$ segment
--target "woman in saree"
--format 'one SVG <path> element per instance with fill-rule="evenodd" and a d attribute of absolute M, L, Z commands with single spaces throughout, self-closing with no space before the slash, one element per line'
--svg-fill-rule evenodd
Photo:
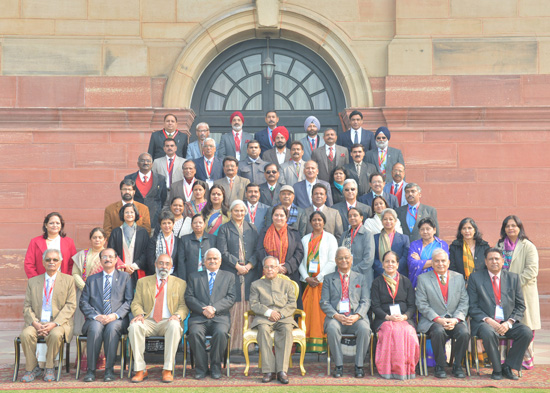
<path fill-rule="evenodd" d="M 343 192 L 343 187 L 344 181 L 350 177 L 349 172 L 342 166 L 340 166 L 335 168 L 331 174 L 330 179 L 331 190 L 333 199 L 333 204 L 337 204 L 337 203 L 345 201 L 345 198 Z"/>
<path fill-rule="evenodd" d="M 399 261 L 398 255 L 390 250 L 383 255 L 382 262 L 384 273 L 373 281 L 371 292 L 371 303 L 374 316 L 372 328 L 378 335 L 375 360 L 376 367 L 381 377 L 387 379 L 393 378 L 403 380 L 415 378 L 415 368 L 420 356 L 419 344 L 415 328 L 414 315 L 416 310 L 415 301 L 415 291 L 409 279 L 405 275 L 398 273 Z"/>
<path fill-rule="evenodd" d="M 218 231 L 223 224 L 229 222 L 228 209 L 226 202 L 225 191 L 222 186 L 215 184 L 210 188 L 208 200 L 201 213 L 204 216 L 206 224 L 206 233 L 213 235 L 217 235 Z"/>
<path fill-rule="evenodd" d="M 324 231 L 324 227 L 326 223 L 326 216 L 320 211 L 314 211 L 309 218 L 313 231 L 302 238 L 302 244 L 305 254 L 303 259 L 299 267 L 301 281 L 306 284 L 302 299 L 304 310 L 306 314 L 306 351 L 316 353 L 327 352 L 327 342 L 323 327 L 325 316 L 320 307 L 320 302 L 324 276 L 334 272 L 336 267 L 335 258 L 336 251 L 338 247 L 336 238 L 328 232 Z"/>
<path fill-rule="evenodd" d="M 185 203 L 182 197 L 175 197 L 171 200 L 169 208 L 174 216 L 174 224 L 173 231 L 177 238 L 180 238 L 185 235 L 184 231 L 182 230 L 184 226 L 185 218 L 184 214 L 183 216 Z"/>
<path fill-rule="evenodd" d="M 208 191 L 208 186 L 206 182 L 197 179 L 194 183 L 192 188 L 193 198 L 190 202 L 185 202 L 184 217 L 192 218 L 195 215 L 201 213 L 207 202 L 206 198 Z"/>
<path fill-rule="evenodd" d="M 396 228 L 399 221 L 396 212 L 392 209 L 384 209 L 381 214 L 383 227 L 380 233 L 374 235 L 375 253 L 373 266 L 375 278 L 382 275 L 384 271 L 381 259 L 384 254 L 388 251 L 393 251 L 397 254 L 399 263 L 398 272 L 408 278 L 408 266 L 407 261 L 410 244 L 409 237 L 397 231 Z"/>
<path fill-rule="evenodd" d="M 382 217 L 382 212 L 389 208 L 388 204 L 384 197 L 380 196 L 376 196 L 373 200 L 371 208 L 373 213 L 373 217 L 367 219 L 364 224 L 365 228 L 369 231 L 375 235 L 380 233 L 383 228 Z M 399 219 L 395 224 L 395 231 L 401 234 L 403 233 L 401 225 Z"/>

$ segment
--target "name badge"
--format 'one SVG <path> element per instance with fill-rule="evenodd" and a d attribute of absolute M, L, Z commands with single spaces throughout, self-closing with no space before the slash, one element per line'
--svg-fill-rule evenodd
<path fill-rule="evenodd" d="M 317 260 L 312 260 L 309 265 L 309 273 L 317 273 L 318 268 L 319 264 L 319 261 Z"/>
<path fill-rule="evenodd" d="M 401 313 L 400 306 L 397 304 L 393 304 L 389 306 L 390 310 L 390 315 L 394 316 L 395 315 L 401 315 Z"/>
<path fill-rule="evenodd" d="M 495 308 L 495 320 L 499 321 L 503 321 L 504 319 L 504 315 L 502 306 L 498 305 Z"/>
<path fill-rule="evenodd" d="M 198 267 L 198 272 L 201 272 L 203 269 L 203 267 L 201 266 Z"/>
<path fill-rule="evenodd" d="M 351 312 L 350 311 L 350 304 L 349 300 L 341 300 L 339 303 L 338 308 L 338 312 L 343 314 Z"/>
<path fill-rule="evenodd" d="M 41 322 L 46 323 L 50 322 L 51 320 L 51 310 L 42 310 L 41 318 Z"/>

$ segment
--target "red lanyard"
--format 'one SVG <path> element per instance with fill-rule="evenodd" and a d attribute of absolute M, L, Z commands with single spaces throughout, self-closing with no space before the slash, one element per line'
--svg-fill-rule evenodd
<path fill-rule="evenodd" d="M 163 239 L 165 243 L 167 253 L 171 256 L 172 256 L 174 241 L 174 235 L 171 236 L 171 245 L 169 249 L 168 247 L 168 243 L 166 239 L 163 234 Z"/>
<path fill-rule="evenodd" d="M 383 162 L 384 163 L 387 152 L 388 151 L 382 151 L 381 155 L 380 153 L 379 156 L 379 166 L 382 166 Z"/>
<path fill-rule="evenodd" d="M 168 160 L 167 163 L 167 171 L 169 174 L 172 173 L 173 168 L 175 161 L 175 157 L 170 159 L 172 160 L 172 161 L 170 165 L 168 164 Z"/>
<path fill-rule="evenodd" d="M 206 171 L 209 179 L 211 174 L 213 162 L 214 156 L 211 161 L 210 159 L 210 165 L 208 165 L 206 157 L 205 159 L 205 163 Z"/>
<path fill-rule="evenodd" d="M 233 131 L 235 144 L 235 148 L 237 153 L 240 153 L 241 148 L 240 147 L 240 142 L 241 140 L 239 134 L 237 132 Z"/>
<path fill-rule="evenodd" d="M 309 143 L 312 151 L 316 149 L 314 148 L 318 145 L 316 143 L 312 143 L 312 139 L 310 138 L 308 138 Z M 318 138 L 314 138 L 315 141 Z"/>
<path fill-rule="evenodd" d="M 413 216 L 416 222 L 417 219 L 418 212 L 418 208 L 417 207 L 416 211 L 415 215 L 412 214 L 410 208 L 410 204 L 407 209 L 409 215 L 410 214 L 412 218 Z"/>
<path fill-rule="evenodd" d="M 157 279 L 157 283 L 156 286 L 157 292 L 155 296 L 155 298 L 157 298 L 163 289 L 167 281 L 167 279 L 165 279 L 164 284 L 163 282 L 159 288 L 158 281 Z"/>
<path fill-rule="evenodd" d="M 257 210 L 257 204 L 253 212 L 249 205 L 249 214 L 251 222 L 253 223 L 255 222 L 255 218 Z"/>
<path fill-rule="evenodd" d="M 397 294 L 399 286 L 399 273 L 397 273 L 396 281 L 397 281 L 395 292 L 395 295 L 392 295 L 391 289 L 387 283 L 386 284 L 389 294 L 392 298 L 394 305 L 395 303 L 395 298 Z"/>
<path fill-rule="evenodd" d="M 165 138 L 167 138 L 168 140 L 169 137 L 166 132 L 164 128 L 163 131 Z M 172 136 L 171 138 L 174 139 L 178 132 L 178 130 L 176 130 Z"/>
<path fill-rule="evenodd" d="M 186 201 L 188 201 L 191 199 L 191 195 L 192 195 L 195 178 L 194 177 L 190 184 L 185 179 L 184 186 L 184 190 L 186 198 Z M 189 192 L 186 190 L 189 189 Z"/>
<path fill-rule="evenodd" d="M 51 304 L 51 298 L 54 286 L 55 286 L 55 279 L 49 291 L 49 293 L 47 293 L 46 288 L 46 283 L 47 279 L 45 279 L 44 282 L 44 295 L 46 299 L 46 304 Z"/>
<path fill-rule="evenodd" d="M 498 285 L 496 285 L 496 282 L 495 277 L 497 276 L 493 276 L 492 283 L 493 289 L 495 296 L 495 298 L 497 305 L 501 305 L 501 294 L 500 281 L 497 277 L 498 283 Z"/>
<path fill-rule="evenodd" d="M 350 247 L 351 247 L 356 236 L 361 226 L 362 225 L 358 225 L 358 226 L 354 233 L 353 229 L 350 229 L 350 234 L 351 242 Z"/>

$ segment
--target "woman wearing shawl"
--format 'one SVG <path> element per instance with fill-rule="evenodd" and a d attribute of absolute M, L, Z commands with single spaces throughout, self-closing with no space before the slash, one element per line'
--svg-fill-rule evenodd
<path fill-rule="evenodd" d="M 219 228 L 225 223 L 229 222 L 228 211 L 225 196 L 225 192 L 222 186 L 214 184 L 210 190 L 207 202 L 201 213 L 204 216 L 206 224 L 206 233 L 213 235 L 217 235 Z"/>
<path fill-rule="evenodd" d="M 333 201 L 333 205 L 339 203 L 345 201 L 343 190 L 344 181 L 350 177 L 348 171 L 343 166 L 339 166 L 334 169 L 329 180 L 330 180 L 331 189 Z"/>
<path fill-rule="evenodd" d="M 482 235 L 475 222 L 472 218 L 464 218 L 459 224 L 456 239 L 451 244 L 449 248 L 450 265 L 449 269 L 462 274 L 466 281 L 472 273 L 479 270 L 486 269 L 485 260 L 485 250 L 489 249 L 489 244 L 482 239 Z"/>
<path fill-rule="evenodd" d="M 195 214 L 201 213 L 207 202 L 206 200 L 206 196 L 208 192 L 208 186 L 206 182 L 196 179 L 192 187 L 193 198 L 190 202 L 185 202 L 184 217 L 192 218 Z"/>
<path fill-rule="evenodd" d="M 374 234 L 379 234 L 383 228 L 382 219 L 382 212 L 389 208 L 387 201 L 381 196 L 376 196 L 373 200 L 371 208 L 373 212 L 373 217 L 366 220 L 364 224 L 365 228 L 369 231 Z M 401 234 L 403 233 L 401 225 L 398 219 L 394 226 L 394 230 Z"/>
<path fill-rule="evenodd" d="M 419 344 L 414 324 L 415 304 L 415 291 L 409 279 L 398 271 L 399 262 L 398 255 L 392 251 L 387 251 L 383 256 L 382 264 L 384 273 L 375 279 L 372 285 L 371 294 L 372 309 L 375 317 L 373 323 L 372 328 L 378 335 L 375 360 L 376 367 L 381 377 L 387 379 L 393 378 L 402 380 L 415 378 L 415 368 L 420 356 Z"/>
<path fill-rule="evenodd" d="M 177 276 L 185 281 L 192 273 L 203 270 L 203 258 L 207 250 L 213 247 L 216 247 L 216 236 L 205 233 L 205 221 L 202 214 L 198 214 L 191 218 L 192 233 L 183 236 L 180 241 L 181 251 L 178 256 L 179 260 L 177 264 Z"/>
<path fill-rule="evenodd" d="M 147 272 L 147 260 L 146 255 L 149 239 L 149 235 L 146 229 L 136 224 L 140 217 L 137 209 L 133 203 L 129 203 L 122 206 L 119 212 L 119 217 L 123 224 L 113 230 L 109 238 L 108 247 L 113 248 L 124 263 L 125 271 L 132 276 L 132 281 L 134 289 L 138 279 L 143 277 L 147 274 L 152 274 L 152 272 Z"/>
<path fill-rule="evenodd" d="M 176 237 L 180 238 L 186 234 L 183 232 L 184 222 L 186 217 L 183 216 L 185 203 L 182 197 L 174 197 L 171 201 L 170 206 L 170 210 L 174 216 L 174 222 L 173 231 Z"/>
<path fill-rule="evenodd" d="M 516 215 L 510 215 L 504 219 L 501 227 L 500 236 L 501 237 L 496 246 L 503 251 L 505 259 L 503 268 L 519 275 L 523 293 L 525 305 L 524 318 L 520 321 L 533 330 L 533 340 L 535 330 L 541 329 L 540 310 L 537 283 L 539 264 L 538 252 L 535 246 L 528 238 L 525 232 L 522 221 Z M 524 356 L 523 367 L 531 370 L 534 366 L 534 352 L 533 341 L 532 341 Z"/>
<path fill-rule="evenodd" d="M 236 297 L 236 301 L 230 311 L 231 315 L 231 349 L 242 350 L 243 336 L 244 312 L 249 310 L 248 300 L 249 300 L 251 283 L 257 279 L 257 274 L 254 268 L 256 264 L 256 248 L 258 237 L 258 233 L 254 225 L 244 220 L 248 209 L 242 200 L 236 200 L 230 205 L 231 220 L 220 228 L 217 239 L 217 247 L 222 255 L 222 263 L 220 268 L 235 274 Z"/>
<path fill-rule="evenodd" d="M 409 237 L 397 231 L 397 225 L 399 221 L 397 217 L 397 213 L 392 209 L 383 209 L 381 215 L 383 228 L 380 233 L 374 235 L 375 253 L 373 266 L 375 278 L 383 274 L 384 271 L 381 260 L 381 256 L 385 255 L 390 250 L 395 252 L 398 257 L 399 266 L 398 267 L 398 272 L 408 278 L 408 268 L 407 261 L 410 243 Z"/>
<path fill-rule="evenodd" d="M 173 229 L 175 220 L 174 216 L 169 210 L 164 210 L 160 212 L 158 221 L 160 229 L 149 241 L 147 252 L 147 258 L 148 270 L 152 275 L 155 270 L 155 263 L 158 257 L 163 254 L 167 254 L 171 256 L 172 260 L 172 267 L 170 274 L 177 276 L 178 271 L 177 267 L 179 259 L 178 255 L 182 252 L 180 240 L 174 233 Z"/>
<path fill-rule="evenodd" d="M 325 316 L 320 307 L 320 302 L 324 276 L 334 272 L 336 267 L 335 258 L 336 251 L 338 246 L 336 238 L 331 234 L 325 231 L 326 217 L 321 211 L 314 211 L 309 217 L 313 232 L 303 237 L 302 242 L 303 249 L 308 251 L 304 256 L 299 268 L 301 279 L 307 285 L 302 297 L 303 305 L 306 316 L 306 348 L 307 352 L 321 353 L 327 351 L 327 343 L 323 328 Z"/>

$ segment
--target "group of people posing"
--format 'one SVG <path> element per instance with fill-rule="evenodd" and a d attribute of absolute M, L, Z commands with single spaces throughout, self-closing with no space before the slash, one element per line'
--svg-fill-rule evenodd
<path fill-rule="evenodd" d="M 54 360 L 62 340 L 70 340 L 73 334 L 87 335 L 87 372 L 83 381 L 93 381 L 104 356 L 105 382 L 114 380 L 113 369 L 119 337 L 127 331 L 134 358 L 134 383 L 148 378 L 144 356 L 146 336 L 165 336 L 162 381 L 172 382 L 175 354 L 185 325 L 188 330 L 189 344 L 196 360 L 196 378 L 220 378 L 222 356 L 228 345 L 233 350 L 243 350 L 244 313 L 251 310 L 255 315 L 250 327 L 257 329 L 264 383 L 276 379 L 286 384 L 296 308 L 306 311 L 307 352 L 325 352 L 329 347 L 335 363 L 334 378 L 343 376 L 342 333 L 355 335 L 355 377 L 364 377 L 363 367 L 372 331 L 376 336 L 375 363 L 382 378 L 413 379 L 420 352 L 417 331 L 426 334 L 430 340 L 427 348 L 436 377 L 446 377 L 445 341 L 454 339 L 453 376 L 464 378 L 462 364 L 472 335 L 480 338 L 478 352 L 485 353 L 493 368 L 493 379 L 517 378 L 512 369 L 533 368 L 533 332 L 541 327 L 537 289 L 538 255 L 535 247 L 527 238 L 521 220 L 512 214 L 503 221 L 499 243 L 491 248 L 471 218 L 462 219 L 451 247 L 440 237 L 436 209 L 421 203 L 421 186 L 405 182 L 405 164 L 401 151 L 389 146 L 390 130 L 381 126 L 375 133 L 361 128 L 363 114 L 355 111 L 350 114 L 351 129 L 338 135 L 331 128 L 319 136 L 320 122 L 311 115 L 304 123 L 305 137 L 293 143 L 273 110 L 266 114 L 267 128 L 253 135 L 243 131 L 244 117 L 239 111 L 230 116 L 231 131 L 223 135 L 217 144 L 210 136 L 206 122 L 196 126 L 197 141 L 188 144 L 188 134 L 178 131 L 175 115 L 165 116 L 165 128 L 152 134 L 149 152 L 138 156 L 139 171 L 126 176 L 120 184 L 121 200 L 106 207 L 103 226 L 90 231 L 90 247 L 77 253 L 73 242 L 64 232 L 65 223 L 60 213 L 51 213 L 44 218 L 43 235 L 31 240 L 24 264 L 29 279 L 24 309 L 26 327 L 20 337 L 27 362 L 23 381 L 28 383 L 44 372 L 44 380 L 53 381 Z M 44 370 L 40 367 L 35 353 L 37 337 L 45 337 L 47 348 Z M 499 335 L 515 340 L 509 353 L 500 355 Z M 210 336 L 210 368 L 204 337 Z"/>

